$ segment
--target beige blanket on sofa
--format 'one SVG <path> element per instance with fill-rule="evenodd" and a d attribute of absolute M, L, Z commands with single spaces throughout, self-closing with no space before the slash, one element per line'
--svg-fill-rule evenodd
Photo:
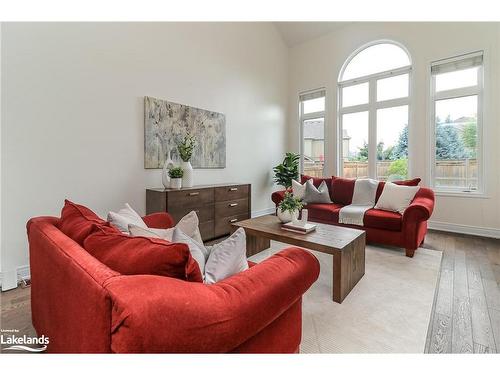
<path fill-rule="evenodd" d="M 339 214 L 339 223 L 363 226 L 364 224 L 363 219 L 366 211 L 374 207 L 377 189 L 378 185 L 378 181 L 371 179 L 357 179 L 355 182 L 354 192 L 353 196 L 352 203 L 340 209 Z"/>

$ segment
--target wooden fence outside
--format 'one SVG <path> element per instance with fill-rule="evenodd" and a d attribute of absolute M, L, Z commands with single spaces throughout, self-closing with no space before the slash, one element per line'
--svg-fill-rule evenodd
<path fill-rule="evenodd" d="M 436 164 L 435 173 L 435 180 L 436 186 L 456 187 L 473 188 L 477 188 L 478 176 L 478 165 L 476 159 L 467 159 L 463 160 L 438 160 Z M 344 177 L 349 178 L 368 177 L 368 162 L 344 161 Z M 377 178 L 380 180 L 386 180 L 389 176 L 388 170 L 392 161 L 377 161 Z M 323 164 L 317 164 L 315 165 L 308 165 L 304 167 L 304 174 L 316 177 L 323 177 Z"/>

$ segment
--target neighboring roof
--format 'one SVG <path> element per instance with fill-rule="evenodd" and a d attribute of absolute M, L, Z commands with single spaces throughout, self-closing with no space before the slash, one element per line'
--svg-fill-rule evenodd
<path fill-rule="evenodd" d="M 465 123 L 476 122 L 476 118 L 472 117 L 463 116 L 463 117 L 458 118 L 453 121 L 453 123 Z"/>
<path fill-rule="evenodd" d="M 451 121 L 452 122 L 446 122 L 445 120 L 441 119 L 441 121 L 437 124 L 448 125 L 457 125 L 469 123 L 473 123 L 477 122 L 477 119 L 474 117 L 473 117 L 464 116 L 460 117 Z"/>

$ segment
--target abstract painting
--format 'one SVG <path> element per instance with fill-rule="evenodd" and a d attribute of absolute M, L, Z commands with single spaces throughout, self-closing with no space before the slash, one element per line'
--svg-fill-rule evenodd
<path fill-rule="evenodd" d="M 193 168 L 226 168 L 226 150 L 225 115 L 223 114 L 146 96 L 144 100 L 145 120 L 145 150 L 144 161 L 146 169 L 153 169 L 162 168 L 168 153 L 173 160 L 179 160 L 177 149 L 177 144 L 188 133 L 194 136 L 196 140 L 196 144 L 191 161 Z"/>

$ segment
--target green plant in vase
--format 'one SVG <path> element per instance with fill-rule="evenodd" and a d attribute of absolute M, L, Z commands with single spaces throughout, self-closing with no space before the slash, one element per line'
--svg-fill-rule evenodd
<path fill-rule="evenodd" d="M 196 146 L 196 138 L 188 132 L 180 142 L 177 146 L 177 148 L 179 155 L 182 160 L 182 169 L 184 170 L 183 183 L 184 187 L 193 187 L 193 170 L 192 166 L 190 162 L 191 157 Z"/>
<path fill-rule="evenodd" d="M 298 198 L 294 197 L 291 192 L 286 192 L 283 199 L 280 203 L 278 207 L 277 214 L 278 218 L 284 223 L 297 220 L 299 216 L 300 211 L 303 207 L 302 201 Z"/>

